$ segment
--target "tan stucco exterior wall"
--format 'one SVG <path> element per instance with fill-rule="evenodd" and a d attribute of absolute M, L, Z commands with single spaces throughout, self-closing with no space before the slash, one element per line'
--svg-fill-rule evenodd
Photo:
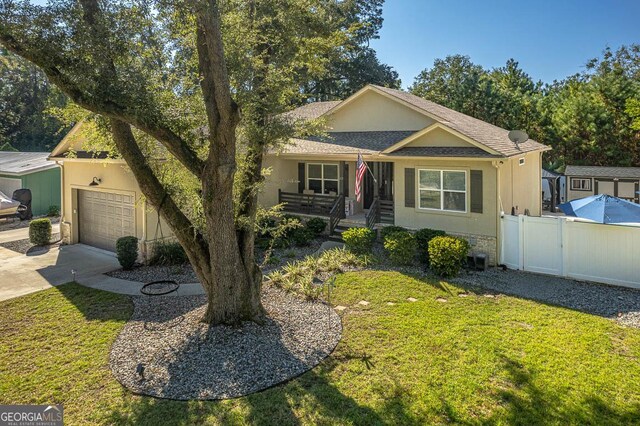
<path fill-rule="evenodd" d="M 542 181 L 541 172 L 542 168 L 540 152 L 532 152 L 521 156 L 517 156 L 502 160 L 502 164 L 500 164 L 500 185 L 501 189 L 500 198 L 502 209 L 506 214 L 510 214 L 513 207 L 517 207 L 518 213 L 523 214 L 527 208 L 531 216 L 541 216 Z M 524 165 L 519 164 L 521 157 L 526 161 Z"/>
<path fill-rule="evenodd" d="M 62 202 L 63 206 L 62 216 L 63 228 L 68 234 L 63 236 L 69 244 L 79 243 L 78 220 L 78 209 L 77 190 L 88 190 L 124 194 L 133 196 L 135 200 L 135 236 L 139 239 L 141 256 L 144 258 L 148 248 L 148 243 L 155 238 L 157 222 L 157 216 L 156 211 L 148 207 L 134 177 L 126 164 L 119 162 L 89 161 L 65 160 L 62 168 L 63 180 Z M 162 224 L 162 231 L 165 238 L 169 238 L 174 235 L 163 219 Z M 97 186 L 88 186 L 95 176 L 103 181 Z"/>
<path fill-rule="evenodd" d="M 361 95 L 329 117 L 328 124 L 329 129 L 336 132 L 349 131 L 381 131 L 404 130 L 420 130 L 434 123 L 434 120 L 408 107 L 377 93 L 371 91 Z"/>

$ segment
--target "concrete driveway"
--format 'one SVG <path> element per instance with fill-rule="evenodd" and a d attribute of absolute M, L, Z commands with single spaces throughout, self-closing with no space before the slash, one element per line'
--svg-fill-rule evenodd
<path fill-rule="evenodd" d="M 76 270 L 76 277 L 79 281 L 84 280 L 89 280 L 106 272 L 120 268 L 115 254 L 81 244 L 65 246 L 54 246 L 46 250 L 38 251 L 25 255 L 0 247 L 0 301 L 20 296 L 69 282 L 73 280 L 72 270 Z"/>

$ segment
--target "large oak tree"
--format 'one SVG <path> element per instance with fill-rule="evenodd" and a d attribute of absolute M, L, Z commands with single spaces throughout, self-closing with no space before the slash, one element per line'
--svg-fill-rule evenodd
<path fill-rule="evenodd" d="M 357 33 L 344 10 L 353 3 L 322 0 L 204 0 L 178 1 L 128 0 L 108 1 L 90 0 L 50 2 L 45 8 L 22 1 L 3 0 L 0 7 L 0 42 L 8 50 L 37 65 L 73 102 L 96 115 L 103 128 L 110 130 L 113 144 L 131 169 L 148 203 L 156 207 L 181 243 L 209 298 L 205 321 L 214 324 L 235 324 L 244 320 L 260 320 L 264 313 L 260 302 L 261 272 L 254 259 L 254 221 L 257 208 L 257 193 L 262 178 L 262 156 L 266 150 L 288 140 L 297 126 L 281 114 L 307 96 L 300 89 L 306 82 L 321 79 L 334 59 L 343 58 Z M 188 195 L 176 190 L 184 181 L 196 184 Z M 157 162 L 153 154 L 161 152 L 165 161 Z"/>

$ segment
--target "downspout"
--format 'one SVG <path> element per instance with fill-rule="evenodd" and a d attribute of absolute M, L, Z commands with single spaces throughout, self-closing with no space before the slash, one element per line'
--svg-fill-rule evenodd
<path fill-rule="evenodd" d="M 500 165 L 503 161 L 492 161 L 492 164 L 496 170 L 496 213 L 497 211 L 496 218 L 496 266 L 502 265 L 502 254 L 501 250 L 502 246 L 501 241 L 501 220 L 504 214 L 502 207 L 501 195 L 500 178 Z"/>

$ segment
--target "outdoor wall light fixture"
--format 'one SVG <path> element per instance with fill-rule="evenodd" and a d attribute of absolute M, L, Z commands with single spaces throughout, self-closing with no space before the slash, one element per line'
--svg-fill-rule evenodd
<path fill-rule="evenodd" d="M 97 177 L 93 177 L 93 179 L 89 186 L 97 186 L 101 183 L 101 179 Z"/>

